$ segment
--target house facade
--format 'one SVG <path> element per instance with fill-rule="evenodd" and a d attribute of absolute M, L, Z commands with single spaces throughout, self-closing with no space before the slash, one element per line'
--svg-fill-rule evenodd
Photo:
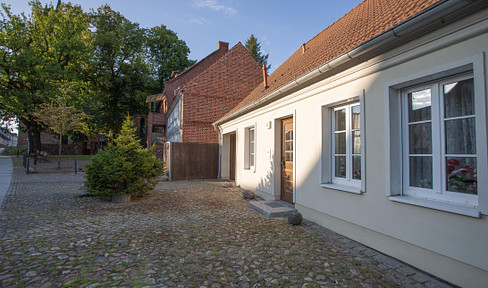
<path fill-rule="evenodd" d="M 168 141 L 173 142 L 204 143 L 219 143 L 219 136 L 212 124 L 231 110 L 249 94 L 263 79 L 261 68 L 243 45 L 238 43 L 214 63 L 197 76 L 174 90 L 175 97 L 167 112 L 168 118 Z"/>
<path fill-rule="evenodd" d="M 488 187 L 487 102 L 488 3 L 484 1 L 456 1 L 420 0 L 404 1 L 366 0 L 302 46 L 286 61 L 229 113 L 214 123 L 221 136 L 220 174 L 222 178 L 235 178 L 236 183 L 268 200 L 279 199 L 292 203 L 305 218 L 455 284 L 465 287 L 482 287 L 488 283 L 488 217 Z"/>
<path fill-rule="evenodd" d="M 177 91 L 179 87 L 183 87 L 186 83 L 192 80 L 208 68 L 229 51 L 229 44 L 225 42 L 219 41 L 217 49 L 206 57 L 201 60 L 185 71 L 183 72 L 174 72 L 171 80 L 164 82 L 165 87 L 163 92 L 155 95 L 148 96 L 146 101 L 149 105 L 150 109 L 147 120 L 147 146 L 156 145 L 156 149 L 163 150 L 164 144 L 168 139 L 167 131 L 168 129 L 168 110 L 173 103 L 178 91 Z M 176 137 L 172 130 L 172 140 Z M 181 140 L 176 141 L 180 142 Z"/>

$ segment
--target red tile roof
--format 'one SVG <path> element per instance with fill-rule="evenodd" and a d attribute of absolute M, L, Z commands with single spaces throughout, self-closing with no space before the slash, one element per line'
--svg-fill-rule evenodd
<path fill-rule="evenodd" d="M 443 0 L 365 0 L 345 15 L 306 43 L 305 44 L 305 52 L 300 48 L 268 77 L 268 87 L 265 91 L 262 85 L 258 85 L 247 97 L 226 115 L 231 114 L 252 103 L 290 82 L 350 50 L 390 29 L 404 21 L 423 11 L 429 7 Z"/>

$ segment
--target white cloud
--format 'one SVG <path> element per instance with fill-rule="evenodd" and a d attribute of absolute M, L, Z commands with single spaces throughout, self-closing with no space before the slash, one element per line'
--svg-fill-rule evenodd
<path fill-rule="evenodd" d="M 271 43 L 268 37 L 267 36 L 263 36 L 262 39 L 262 43 L 269 46 Z"/>
<path fill-rule="evenodd" d="M 236 9 L 232 7 L 219 4 L 217 0 L 198 0 L 195 2 L 195 6 L 199 8 L 209 8 L 213 10 L 218 12 L 222 12 L 228 15 L 233 15 L 237 14 L 237 10 Z"/>
<path fill-rule="evenodd" d="M 190 16 L 189 19 L 189 23 L 201 25 L 204 26 L 202 25 L 207 25 L 209 23 L 208 20 L 202 17 L 192 16 Z"/>

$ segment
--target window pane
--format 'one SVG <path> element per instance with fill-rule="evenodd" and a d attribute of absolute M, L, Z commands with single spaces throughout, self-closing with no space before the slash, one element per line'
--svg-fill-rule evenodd
<path fill-rule="evenodd" d="M 290 141 L 286 141 L 285 144 L 285 151 L 289 151 L 293 149 L 291 148 L 292 146 Z"/>
<path fill-rule="evenodd" d="M 433 183 L 432 178 L 432 157 L 418 156 L 409 156 L 410 187 L 417 187 L 433 189 L 432 188 Z"/>
<path fill-rule="evenodd" d="M 342 131 L 346 130 L 346 110 L 344 109 L 340 109 L 342 110 L 336 110 L 335 113 L 335 131 Z"/>
<path fill-rule="evenodd" d="M 292 138 L 291 132 L 293 132 L 291 130 L 289 131 L 285 134 L 285 140 L 291 140 Z"/>
<path fill-rule="evenodd" d="M 446 154 L 476 154 L 476 141 L 475 122 L 475 118 L 464 118 L 466 119 L 448 120 L 445 121 L 445 132 Z"/>
<path fill-rule="evenodd" d="M 360 154 L 361 152 L 361 144 L 360 131 L 353 131 L 352 134 L 352 142 L 353 140 L 352 146 L 353 150 L 352 153 L 355 154 Z"/>
<path fill-rule="evenodd" d="M 477 194 L 477 167 L 476 158 L 472 157 L 454 158 L 448 157 L 446 158 L 447 183 L 447 190 L 452 192 L 456 192 L 472 194 Z"/>
<path fill-rule="evenodd" d="M 345 178 L 346 176 L 346 157 L 344 156 L 336 156 L 335 159 L 335 171 L 334 173 L 335 177 Z"/>
<path fill-rule="evenodd" d="M 413 122 L 429 120 L 431 119 L 431 89 L 426 89 L 421 91 L 413 92 L 408 94 L 409 121 L 409 122 Z"/>
<path fill-rule="evenodd" d="M 253 142 L 254 140 L 254 130 L 252 129 L 250 130 L 249 131 L 249 138 L 250 142 Z"/>
<path fill-rule="evenodd" d="M 431 123 L 424 123 L 422 124 L 414 124 L 409 126 L 409 154 L 432 154 L 431 131 Z"/>
<path fill-rule="evenodd" d="M 254 153 L 253 153 L 251 154 L 250 155 L 250 159 L 249 160 L 250 166 L 254 166 Z"/>
<path fill-rule="evenodd" d="M 353 179 L 361 180 L 361 157 L 359 156 L 353 156 Z"/>
<path fill-rule="evenodd" d="M 475 115 L 474 98 L 474 90 L 473 79 L 469 79 L 461 81 L 451 83 L 443 85 L 445 108 L 445 116 L 446 118 L 462 116 L 471 115 Z"/>
<path fill-rule="evenodd" d="M 250 151 L 250 153 L 254 153 L 254 143 L 250 143 L 249 149 Z"/>
<path fill-rule="evenodd" d="M 346 154 L 346 133 L 344 132 L 340 133 L 336 133 L 335 136 L 335 153 L 338 154 Z"/>
<path fill-rule="evenodd" d="M 352 129 L 360 129 L 360 106 L 353 106 L 352 109 Z"/>
<path fill-rule="evenodd" d="M 288 162 L 293 162 L 293 152 L 285 152 L 285 161 Z"/>

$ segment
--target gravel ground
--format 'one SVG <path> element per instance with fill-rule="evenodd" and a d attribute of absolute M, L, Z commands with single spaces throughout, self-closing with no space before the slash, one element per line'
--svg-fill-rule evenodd
<path fill-rule="evenodd" d="M 267 219 L 248 208 L 248 203 L 241 196 L 242 190 L 217 181 L 192 181 L 162 182 L 146 196 L 123 204 L 116 204 L 93 197 L 82 197 L 83 173 L 74 174 L 72 170 L 55 171 L 56 163 L 38 164 L 36 168 L 37 173 L 26 175 L 17 162 L 10 188 L 0 211 L 0 287 L 401 287 L 450 287 L 445 284 L 415 269 L 310 222 L 305 221 L 301 226 L 291 226 L 282 219 Z"/>

